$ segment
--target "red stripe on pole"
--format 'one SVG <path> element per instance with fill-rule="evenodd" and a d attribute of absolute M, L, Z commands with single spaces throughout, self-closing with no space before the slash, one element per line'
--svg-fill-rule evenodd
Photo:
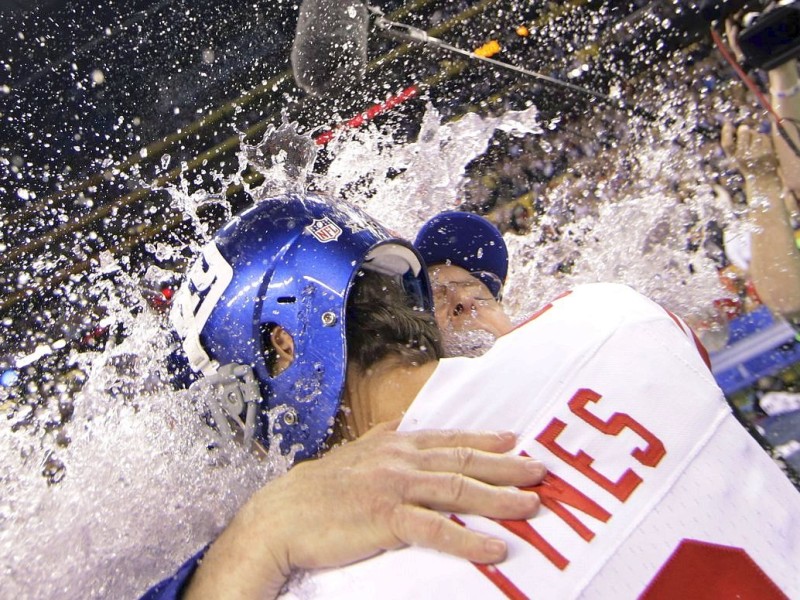
<path fill-rule="evenodd" d="M 389 98 L 384 102 L 370 106 L 363 112 L 345 122 L 330 130 L 322 133 L 315 137 L 315 142 L 319 145 L 324 145 L 330 142 L 335 137 L 339 130 L 343 129 L 358 128 L 383 113 L 393 109 L 419 94 L 419 89 L 416 85 L 412 85 L 399 93 Z"/>

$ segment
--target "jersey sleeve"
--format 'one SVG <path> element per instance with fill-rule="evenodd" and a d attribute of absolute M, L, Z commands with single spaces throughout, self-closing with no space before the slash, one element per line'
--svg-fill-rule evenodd
<path fill-rule="evenodd" d="M 142 596 L 140 600 L 179 600 L 182 596 L 185 589 L 203 558 L 209 546 L 206 547 L 186 561 L 178 570 L 175 574 L 153 586 Z"/>

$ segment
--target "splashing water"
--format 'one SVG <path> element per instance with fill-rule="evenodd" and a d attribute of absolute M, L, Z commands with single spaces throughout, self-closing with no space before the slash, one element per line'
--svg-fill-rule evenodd
<path fill-rule="evenodd" d="M 454 208 L 459 204 L 457 191 L 462 183 L 467 165 L 485 151 L 495 131 L 508 131 L 519 135 L 541 133 L 535 107 L 521 112 L 510 112 L 502 117 L 487 118 L 471 113 L 453 123 L 442 125 L 439 114 L 432 106 L 428 106 L 417 141 L 411 144 L 400 145 L 391 143 L 391 132 L 379 132 L 373 128 L 340 139 L 332 148 L 334 158 L 320 187 L 333 195 L 344 195 L 401 236 L 412 239 L 425 221 L 441 211 Z"/>
<path fill-rule="evenodd" d="M 488 332 L 480 330 L 450 331 L 442 330 L 442 339 L 443 351 L 445 357 L 477 357 L 486 353 L 492 346 L 497 339 L 494 335 Z"/>
<path fill-rule="evenodd" d="M 276 457 L 262 463 L 230 443 L 221 443 L 201 417 L 203 403 L 195 391 L 177 392 L 169 388 L 168 357 L 175 347 L 164 317 L 141 300 L 142 283 L 124 274 L 124 267 L 106 255 L 103 267 L 91 277 L 90 286 L 107 313 L 111 338 L 102 352 L 73 353 L 71 364 L 86 374 L 86 383 L 73 398 L 69 424 L 58 430 L 16 414 L 11 420 L 20 426 L 0 428 L 4 458 L 0 471 L 4 491 L 0 503 L 0 560 L 4 594 L 17 598 L 66 597 L 97 598 L 136 597 L 211 540 L 252 493 L 287 466 Z M 636 189 L 620 192 L 613 203 L 602 203 L 574 219 L 565 218 L 564 207 L 576 208 L 557 187 L 550 192 L 550 207 L 535 231 L 523 236 L 505 234 L 511 250 L 511 267 L 505 305 L 518 321 L 563 289 L 588 281 L 624 281 L 683 316 L 722 295 L 713 263 L 684 246 L 687 231 L 710 218 L 722 218 L 726 210 L 710 188 L 697 187 L 693 194 L 673 198 L 659 190 L 643 195 L 644 181 L 658 179 L 646 170 L 665 164 L 664 149 L 655 145 L 639 160 L 643 167 Z M 333 159 L 325 175 L 311 173 L 317 148 L 288 123 L 269 130 L 260 145 L 243 145 L 235 175 L 215 175 L 220 187 L 240 182 L 256 201 L 286 190 L 302 193 L 308 187 L 349 198 L 402 235 L 412 238 L 421 224 L 439 211 L 458 206 L 466 166 L 485 151 L 496 131 L 536 137 L 543 131 L 534 108 L 493 118 L 471 115 L 444 125 L 434 109 L 428 110 L 417 142 L 399 145 L 375 127 L 341 137 L 330 149 Z M 174 204 L 194 225 L 202 242 L 211 234 L 198 209 L 211 201 L 230 208 L 220 191 L 194 191 L 185 182 L 169 190 Z M 174 247 L 162 244 L 150 250 L 159 256 L 176 256 L 187 250 L 195 253 L 200 245 L 176 239 Z M 264 186 L 248 186 L 243 175 L 249 164 L 265 178 Z M 551 229 L 561 232 L 556 237 L 544 235 Z"/>
<path fill-rule="evenodd" d="M 255 188 L 245 187 L 255 201 L 288 193 L 303 195 L 307 190 L 319 149 L 314 140 L 307 136 L 300 135 L 295 124 L 285 120 L 279 127 L 269 126 L 260 143 L 252 146 L 246 143 L 242 134 L 241 139 L 241 149 L 239 153 L 239 174 L 244 173 L 248 166 L 252 166 L 265 180 Z"/>
<path fill-rule="evenodd" d="M 13 427 L 0 427 L 0 443 L 4 458 L 0 471 L 4 491 L 0 505 L 0 555 L 4 593 L 21 598 L 65 597 L 98 598 L 138 597 L 151 584 L 170 573 L 189 556 L 215 537 L 250 495 L 273 476 L 286 471 L 287 464 L 273 451 L 270 460 L 262 463 L 229 440 L 222 439 L 200 419 L 205 407 L 204 395 L 214 391 L 206 388 L 178 391 L 169 388 L 166 361 L 174 345 L 163 316 L 153 311 L 138 294 L 139 283 L 128 277 L 110 255 L 105 255 L 91 287 L 102 300 L 120 339 L 110 339 L 102 353 L 74 353 L 69 362 L 86 373 L 86 385 L 73 397 L 70 422 L 56 433 L 40 423 L 15 431 Z"/>
<path fill-rule="evenodd" d="M 712 301 L 727 294 L 720 285 L 715 263 L 704 254 L 687 251 L 685 242 L 689 225 L 694 219 L 691 208 L 676 200 L 666 202 L 661 194 L 635 198 L 625 198 L 615 203 L 600 205 L 597 215 L 587 216 L 568 226 L 561 240 L 532 244 L 528 237 L 505 236 L 509 247 L 511 268 L 507 288 L 506 302 L 510 310 L 519 317 L 529 314 L 544 302 L 579 284 L 603 281 L 627 284 L 681 316 L 689 316 L 696 307 L 709 305 Z M 698 197 L 696 206 L 716 203 L 716 197 L 710 193 L 707 197 Z"/>
<path fill-rule="evenodd" d="M 675 178 L 702 178 L 690 151 L 679 151 L 669 142 L 676 134 L 665 130 L 663 140 L 647 140 L 647 150 L 639 155 L 639 171 L 628 174 L 628 189 L 612 190 L 614 201 L 596 202 L 582 217 L 572 189 L 553 191 L 549 210 L 538 227 L 526 235 L 505 234 L 510 253 L 509 277 L 505 289 L 505 307 L 518 322 L 550 299 L 579 284 L 603 281 L 627 284 L 680 315 L 686 317 L 727 294 L 719 282 L 716 266 L 704 253 L 688 249 L 685 242 L 693 230 L 702 238 L 702 227 L 711 220 L 726 223 L 731 219 L 731 206 L 708 185 L 697 185 L 687 193 L 672 193 L 665 181 Z M 471 113 L 455 123 L 442 124 L 436 111 L 429 107 L 417 143 L 393 146 L 389 134 L 372 130 L 356 133 L 341 143 L 324 181 L 316 183 L 332 194 L 344 195 L 405 238 L 413 239 L 423 223 L 439 212 L 459 207 L 466 166 L 486 149 L 496 131 L 535 136 L 543 133 L 535 107 L 521 112 L 509 112 L 498 118 L 483 118 Z M 557 240 L 542 235 L 548 227 L 563 225 L 564 232 Z M 578 216 L 564 221 L 567 207 Z M 571 266 L 567 273 L 560 268 L 567 262 Z"/>

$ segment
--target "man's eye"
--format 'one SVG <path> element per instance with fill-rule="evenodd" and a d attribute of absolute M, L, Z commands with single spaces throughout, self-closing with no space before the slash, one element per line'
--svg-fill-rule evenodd
<path fill-rule="evenodd" d="M 446 299 L 447 295 L 447 286 L 441 285 L 442 284 L 432 285 L 433 296 L 435 301 L 442 300 Z"/>
<path fill-rule="evenodd" d="M 467 291 L 472 291 L 480 288 L 481 284 L 477 281 L 461 281 L 459 282 L 453 282 L 452 286 L 453 285 Z"/>

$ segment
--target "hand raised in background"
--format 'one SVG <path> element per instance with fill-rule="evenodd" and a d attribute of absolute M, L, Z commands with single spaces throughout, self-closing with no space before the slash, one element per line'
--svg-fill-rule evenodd
<path fill-rule="evenodd" d="M 734 161 L 738 169 L 745 178 L 751 177 L 762 178 L 772 177 L 778 179 L 778 161 L 770 135 L 766 133 L 760 133 L 744 124 L 735 129 L 732 123 L 726 122 L 722 128 L 721 145 L 726 154 Z"/>

